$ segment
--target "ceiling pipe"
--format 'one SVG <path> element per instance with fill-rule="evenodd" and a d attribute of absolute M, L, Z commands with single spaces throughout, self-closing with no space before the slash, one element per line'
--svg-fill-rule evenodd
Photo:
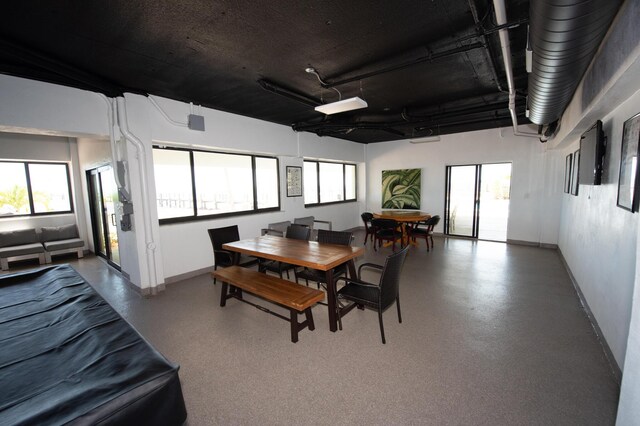
<path fill-rule="evenodd" d="M 375 76 L 393 71 L 404 69 L 424 62 L 428 62 L 451 55 L 457 54 L 484 47 L 483 43 L 477 42 L 459 47 L 426 55 L 409 62 L 391 66 L 374 71 L 335 81 L 328 81 L 324 84 L 321 83 L 323 87 L 330 88 Z"/>
<path fill-rule="evenodd" d="M 305 105 L 314 107 L 318 106 L 322 104 L 321 102 L 315 99 L 305 95 L 283 87 L 277 84 L 272 82 L 265 79 L 259 79 L 257 82 L 263 89 L 267 91 L 287 98 Z"/>
<path fill-rule="evenodd" d="M 516 110 L 516 104 L 515 100 L 516 96 L 515 86 L 513 74 L 509 36 L 507 27 L 498 31 L 507 80 L 509 97 L 509 108 L 513 129 L 513 134 L 516 136 L 539 138 L 538 133 L 528 133 L 519 131 Z M 493 0 L 497 26 L 501 26 L 507 23 L 506 10 L 504 0 Z"/>
<path fill-rule="evenodd" d="M 477 7 L 474 0 L 468 0 L 469 7 L 471 11 L 472 15 L 478 35 L 481 39 L 485 46 L 485 52 L 488 57 L 490 64 L 490 68 L 492 75 L 497 87 L 498 91 L 504 92 L 504 90 L 499 79 L 497 72 L 497 63 L 494 51 L 491 46 L 486 37 L 487 33 L 485 32 L 480 19 Z"/>
<path fill-rule="evenodd" d="M 137 154 L 136 158 L 141 182 L 142 208 L 142 213 L 144 224 L 144 234 L 146 253 L 146 262 L 149 284 L 145 283 L 141 276 L 141 289 L 144 290 L 149 286 L 152 294 L 156 294 L 158 282 L 157 271 L 157 267 L 155 259 L 155 251 L 157 247 L 153 235 L 151 212 L 151 203 L 147 189 L 149 186 L 149 180 L 147 174 L 147 162 L 148 158 L 144 144 L 141 140 L 130 131 L 128 123 L 125 99 L 124 97 L 116 97 L 117 117 L 117 121 L 121 132 L 127 141 L 131 142 L 135 149 Z"/>
<path fill-rule="evenodd" d="M 532 50 L 532 71 L 529 76 L 528 89 L 529 120 L 536 124 L 546 125 L 558 120 L 571 100 L 580 81 L 592 60 L 623 0 L 552 0 L 538 1 L 530 0 L 530 42 Z"/>

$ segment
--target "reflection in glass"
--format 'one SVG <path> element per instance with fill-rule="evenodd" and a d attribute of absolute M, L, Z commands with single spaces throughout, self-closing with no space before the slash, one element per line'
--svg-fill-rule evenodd
<path fill-rule="evenodd" d="M 30 210 L 26 177 L 24 164 L 20 163 L 0 162 L 0 216 L 30 214 Z"/>
<path fill-rule="evenodd" d="M 256 179 L 257 201 L 259 209 L 275 207 L 278 207 L 279 203 L 278 190 L 278 169 L 277 160 L 274 158 L 269 158 L 255 157 L 256 175 Z"/>
<path fill-rule="evenodd" d="M 345 165 L 345 200 L 351 200 L 356 199 L 356 165 Z"/>
<path fill-rule="evenodd" d="M 449 195 L 450 201 L 449 216 L 448 220 L 449 226 L 449 233 L 454 235 L 469 236 L 473 236 L 474 209 L 475 203 L 475 187 L 476 166 L 451 166 Z"/>
<path fill-rule="evenodd" d="M 195 184 L 197 189 L 197 215 L 206 215 L 253 210 L 253 181 L 251 156 L 200 152 L 193 152 Z"/>
<path fill-rule="evenodd" d="M 34 206 L 34 213 L 58 212 L 71 211 L 71 204 L 69 196 L 69 185 L 67 171 L 67 166 L 63 164 L 29 164 L 29 174 Z"/>
<path fill-rule="evenodd" d="M 317 162 L 304 162 L 303 174 L 304 184 L 304 200 L 305 204 L 314 204 L 318 203 L 318 187 Z"/>
<path fill-rule="evenodd" d="M 320 202 L 322 203 L 342 201 L 344 200 L 344 182 L 343 165 L 335 163 L 326 163 L 319 163 L 320 167 Z"/>
<path fill-rule="evenodd" d="M 153 149 L 153 155 L 158 215 L 159 219 L 189 216 L 193 215 L 193 209 L 191 171 L 189 152 L 172 150 L 159 150 Z"/>

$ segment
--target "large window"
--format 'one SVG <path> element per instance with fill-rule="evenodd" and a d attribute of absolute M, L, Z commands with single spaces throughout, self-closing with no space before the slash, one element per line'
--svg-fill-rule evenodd
<path fill-rule="evenodd" d="M 0 161 L 0 216 L 40 215 L 72 212 L 71 192 L 68 165 L 64 163 L 9 162 Z"/>
<path fill-rule="evenodd" d="M 350 201 L 355 201 L 357 196 L 356 187 L 356 166 L 351 164 L 311 161 L 304 161 L 304 193 L 305 205 L 336 203 Z"/>
<path fill-rule="evenodd" d="M 158 212 L 160 223 L 167 223 L 191 220 L 221 215 L 227 215 L 259 211 L 275 210 L 279 209 L 278 163 L 276 158 L 168 148 L 153 148 L 153 154 Z"/>

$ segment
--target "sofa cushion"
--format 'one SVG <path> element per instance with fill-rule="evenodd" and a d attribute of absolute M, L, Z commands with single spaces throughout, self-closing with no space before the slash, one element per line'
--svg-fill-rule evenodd
<path fill-rule="evenodd" d="M 41 241 L 45 242 L 78 238 L 78 233 L 77 228 L 75 224 L 71 224 L 54 227 L 41 227 Z"/>
<path fill-rule="evenodd" d="M 0 232 L 0 247 L 7 247 L 18 246 L 26 244 L 38 243 L 37 235 L 35 229 L 23 229 L 20 230 Z"/>
<path fill-rule="evenodd" d="M 45 242 L 43 244 L 45 249 L 50 252 L 58 250 L 68 249 L 72 248 L 83 247 L 84 245 L 84 241 L 78 238 L 73 238 L 71 239 L 60 240 Z"/>
<path fill-rule="evenodd" d="M 44 249 L 41 243 L 33 243 L 29 244 L 26 244 L 8 247 L 4 247 L 0 248 L 0 258 L 6 258 L 31 254 L 43 253 Z"/>

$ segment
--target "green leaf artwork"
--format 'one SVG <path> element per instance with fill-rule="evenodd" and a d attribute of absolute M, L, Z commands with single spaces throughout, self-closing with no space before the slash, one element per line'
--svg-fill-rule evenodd
<path fill-rule="evenodd" d="M 391 209 L 420 209 L 421 183 L 421 169 L 403 169 L 401 170 L 382 170 L 382 208 Z"/>

